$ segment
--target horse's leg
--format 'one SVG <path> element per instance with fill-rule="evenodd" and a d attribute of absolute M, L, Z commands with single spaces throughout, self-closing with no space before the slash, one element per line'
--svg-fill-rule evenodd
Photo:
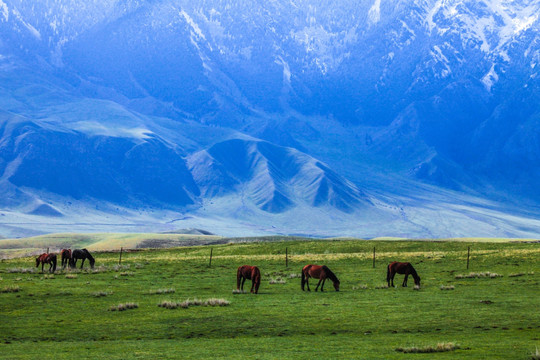
<path fill-rule="evenodd" d="M 392 272 L 391 275 L 391 286 L 394 287 L 395 287 L 394 282 L 393 282 L 396 272 Z"/>
<path fill-rule="evenodd" d="M 320 278 L 318 283 L 315 289 L 315 291 L 318 291 L 318 288 L 321 283 L 323 280 L 324 279 Z"/>
<path fill-rule="evenodd" d="M 308 282 L 309 278 L 310 277 L 306 276 L 306 280 L 307 290 L 310 291 L 311 291 L 309 285 L 309 280 Z"/>
<path fill-rule="evenodd" d="M 251 293 L 255 292 L 254 291 L 255 281 L 255 279 L 252 279 L 252 286 L 250 292 Z"/>
<path fill-rule="evenodd" d="M 82 269 L 84 264 L 85 258 L 82 259 L 80 270 L 81 269 Z"/>
<path fill-rule="evenodd" d="M 405 287 L 407 287 L 407 281 L 409 274 L 410 273 L 406 273 L 404 279 L 402 286 Z"/>
<path fill-rule="evenodd" d="M 321 288 L 321 292 L 325 291 L 323 290 L 326 279 L 325 277 L 322 281 Z"/>
<path fill-rule="evenodd" d="M 245 280 L 246 282 L 246 277 L 242 277 L 241 290 L 243 291 Z"/>
<path fill-rule="evenodd" d="M 44 271 L 44 267 L 45 263 L 43 261 L 42 263 L 42 274 Z"/>

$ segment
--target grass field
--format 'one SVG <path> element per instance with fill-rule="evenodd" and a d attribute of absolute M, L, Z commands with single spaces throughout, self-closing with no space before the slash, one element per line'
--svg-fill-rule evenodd
<path fill-rule="evenodd" d="M 37 272 L 32 257 L 1 260 L 0 265 L 0 359 L 56 359 L 60 358 L 97 359 L 179 358 L 184 359 L 218 358 L 279 359 L 462 359 L 532 359 L 540 345 L 540 244 L 520 242 L 463 242 L 318 240 L 214 245 L 212 263 L 209 268 L 210 246 L 200 246 L 123 253 L 122 266 L 118 266 L 118 253 L 95 253 L 96 267 L 94 271 L 59 271 L 53 276 Z M 301 292 L 299 275 L 301 267 L 309 263 L 327 264 L 341 280 L 341 292 L 335 292 L 328 281 L 323 292 Z M 415 292 L 411 278 L 408 288 L 385 288 L 386 264 L 393 260 L 411 261 L 422 278 L 422 288 Z M 236 283 L 236 268 L 244 263 L 260 266 L 263 277 L 259 295 L 233 293 Z M 179 303 L 195 298 L 203 301 L 214 297 L 230 302 L 225 306 L 192 306 L 170 309 L 158 306 L 164 302 Z M 406 351 L 432 349 L 443 343 L 441 352 L 423 354 Z M 467 246 L 471 246 L 470 268 L 466 270 Z M 285 266 L 285 248 L 289 252 L 289 267 Z M 134 308 L 111 312 L 127 304 Z M 376 247 L 376 263 L 373 269 L 373 247 Z M 396 275 L 396 285 L 401 283 L 402 275 Z"/>

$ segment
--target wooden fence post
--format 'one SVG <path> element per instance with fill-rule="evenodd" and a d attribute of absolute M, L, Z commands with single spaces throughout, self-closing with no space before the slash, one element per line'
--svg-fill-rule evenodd
<path fill-rule="evenodd" d="M 119 266 L 121 264 L 122 258 L 123 247 L 121 247 L 121 249 L 119 259 Z"/>
<path fill-rule="evenodd" d="M 210 259 L 209 263 L 209 267 L 211 267 L 212 259 L 213 252 L 213 248 L 211 248 Z"/>
<path fill-rule="evenodd" d="M 469 265 L 470 251 L 470 246 L 468 246 L 467 262 L 467 269 L 469 269 Z"/>
<path fill-rule="evenodd" d="M 376 250 L 374 246 L 373 251 L 373 268 L 375 268 L 375 262 L 376 254 Z"/>

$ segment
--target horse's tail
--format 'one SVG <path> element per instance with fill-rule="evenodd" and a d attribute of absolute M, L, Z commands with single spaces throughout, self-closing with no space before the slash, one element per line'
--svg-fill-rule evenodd
<path fill-rule="evenodd" d="M 304 271 L 304 269 L 302 269 L 301 278 L 301 288 L 303 292 L 305 287 L 306 277 Z"/>
<path fill-rule="evenodd" d="M 52 271 L 55 272 L 57 265 L 57 256 L 55 255 L 53 255 L 51 260 L 53 264 L 53 266 Z"/>
<path fill-rule="evenodd" d="M 387 278 L 386 278 L 388 283 L 390 282 L 391 274 L 391 265 L 390 263 L 387 267 Z"/>

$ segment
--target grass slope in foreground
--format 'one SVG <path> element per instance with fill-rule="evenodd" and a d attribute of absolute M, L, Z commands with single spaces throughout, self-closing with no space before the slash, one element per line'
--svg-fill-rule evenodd
<path fill-rule="evenodd" d="M 0 358 L 15 359 L 64 358 L 70 357 L 95 359 L 182 358 L 312 359 L 317 358 L 405 359 L 413 358 L 530 359 L 540 343 L 539 243 L 489 243 L 386 241 L 286 241 L 282 242 L 219 245 L 213 246 L 212 268 L 208 266 L 210 248 L 202 246 L 124 253 L 121 266 L 117 266 L 119 253 L 96 253 L 96 271 L 59 272 L 53 276 L 32 271 L 33 257 L 0 261 Z M 319 263 L 328 265 L 341 280 L 341 292 L 335 292 L 328 281 L 323 292 L 301 292 L 298 275 L 303 264 Z M 411 278 L 408 288 L 385 288 L 386 264 L 393 260 L 411 261 L 422 278 L 422 289 L 415 292 Z M 236 286 L 236 268 L 244 263 L 260 266 L 263 277 L 259 295 L 231 293 Z M 195 298 L 203 300 L 214 298 L 228 300 L 229 306 L 158 307 L 164 302 L 180 303 Z M 426 354 L 402 352 L 395 349 L 436 349 L 439 343 L 452 350 Z M 465 270 L 467 249 L 471 245 L 470 270 Z M 372 268 L 373 246 L 377 249 L 376 267 Z M 503 275 L 459 277 L 470 273 Z M 125 311 L 110 311 L 114 307 L 127 304 Z M 285 268 L 285 247 L 289 253 L 289 267 Z M 401 283 L 403 277 L 397 274 L 396 285 Z"/>

